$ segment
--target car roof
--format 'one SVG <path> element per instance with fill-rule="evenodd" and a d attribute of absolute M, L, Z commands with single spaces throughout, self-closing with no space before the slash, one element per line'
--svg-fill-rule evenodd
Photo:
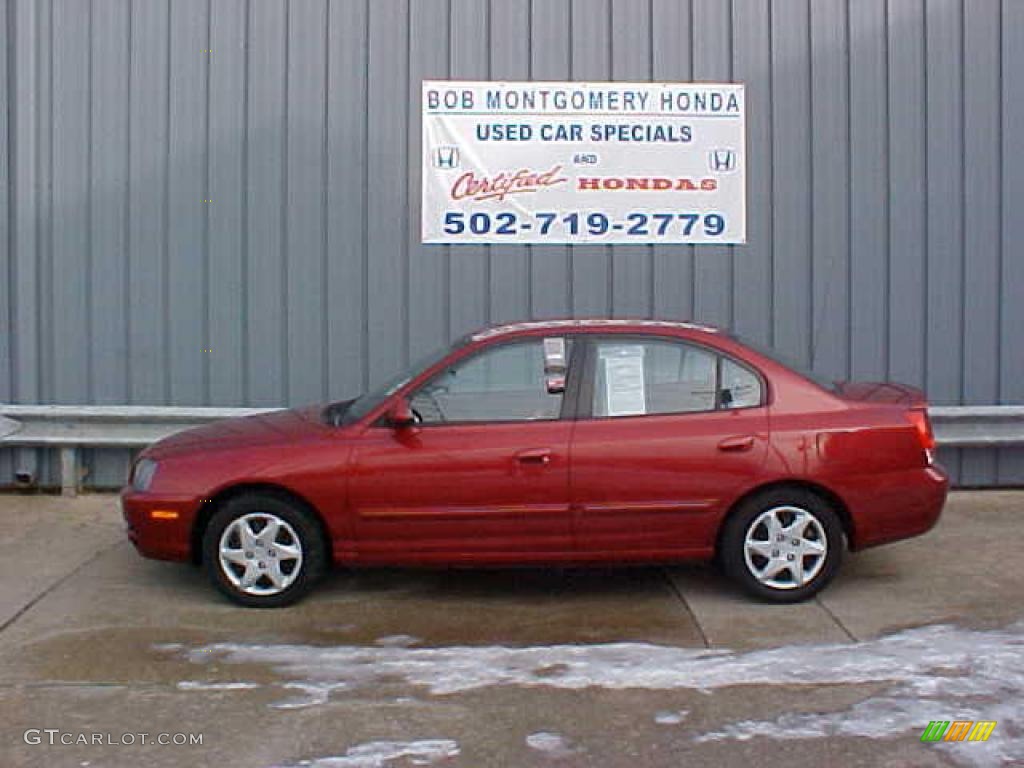
<path fill-rule="evenodd" d="M 650 332 L 657 329 L 688 330 L 714 334 L 721 334 L 720 330 L 713 326 L 689 322 L 646 319 L 594 318 L 576 318 L 517 322 L 492 326 L 473 333 L 469 337 L 471 341 L 475 342 L 502 336 L 537 331 L 569 331 L 610 329 L 642 332 Z"/>

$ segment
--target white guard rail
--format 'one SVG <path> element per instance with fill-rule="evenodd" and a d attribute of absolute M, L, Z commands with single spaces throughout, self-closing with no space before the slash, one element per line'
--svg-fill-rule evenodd
<path fill-rule="evenodd" d="M 60 449 L 62 494 L 76 495 L 81 479 L 78 451 L 83 447 L 140 448 L 178 431 L 216 420 L 269 412 L 276 409 L 243 408 L 125 406 L 17 405 L 0 404 L 0 447 L 51 447 Z M 951 407 L 933 407 L 929 411 L 940 447 L 963 448 L 1024 446 L 1024 406 L 955 406 Z"/>
<path fill-rule="evenodd" d="M 966 448 L 991 448 L 1024 446 L 1024 406 L 1016 405 L 996 406 L 936 406 L 928 409 L 939 447 Z"/>
<path fill-rule="evenodd" d="M 79 451 L 82 447 L 141 448 L 181 430 L 218 420 L 268 412 L 276 409 L 195 407 L 114 406 L 43 405 L 0 405 L 0 447 L 51 447 L 59 449 L 61 460 L 61 488 L 64 495 L 77 495 L 81 479 Z"/>

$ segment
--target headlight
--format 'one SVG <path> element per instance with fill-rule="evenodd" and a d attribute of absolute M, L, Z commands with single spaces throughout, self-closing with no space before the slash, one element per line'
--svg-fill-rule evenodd
<path fill-rule="evenodd" d="M 151 459 L 143 458 L 136 463 L 132 474 L 132 486 L 135 491 L 144 492 L 148 490 L 156 473 L 158 466 L 157 462 Z"/>

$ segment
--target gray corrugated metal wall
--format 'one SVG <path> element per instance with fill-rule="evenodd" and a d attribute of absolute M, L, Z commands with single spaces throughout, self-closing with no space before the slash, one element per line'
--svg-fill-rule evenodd
<path fill-rule="evenodd" d="M 7 215 L 0 245 L 0 400 L 17 402 L 272 405 L 350 396 L 392 372 L 413 354 L 490 321 L 546 316 L 604 314 L 694 318 L 736 328 L 838 377 L 893 378 L 926 386 L 936 404 L 1024 402 L 1024 261 L 1019 254 L 1024 235 L 1024 2 L 989 0 L 52 0 L 0 0 L 6 55 L 0 58 L 0 193 Z M 740 247 L 429 247 L 419 244 L 419 82 L 446 77 L 469 79 L 706 80 L 747 83 L 750 244 Z M 975 451 L 946 458 L 965 484 L 1024 483 L 1024 452 Z M 103 485 L 120 481 L 123 454 L 91 456 L 92 478 Z M 0 483 L 34 454 L 0 457 Z"/>

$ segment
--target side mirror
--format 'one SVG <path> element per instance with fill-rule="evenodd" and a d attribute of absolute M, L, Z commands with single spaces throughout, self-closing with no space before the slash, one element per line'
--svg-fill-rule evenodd
<path fill-rule="evenodd" d="M 403 398 L 398 398 L 391 406 L 387 413 L 387 419 L 390 424 L 397 429 L 401 429 L 409 427 L 416 423 L 416 417 L 408 401 Z"/>

